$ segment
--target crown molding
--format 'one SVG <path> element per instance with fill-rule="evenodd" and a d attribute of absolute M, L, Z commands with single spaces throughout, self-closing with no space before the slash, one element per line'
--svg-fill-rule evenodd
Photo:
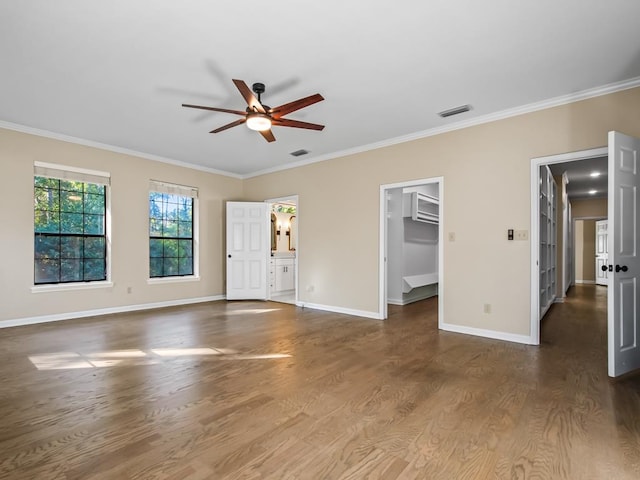
<path fill-rule="evenodd" d="M 0 120 L 0 128 L 52 139 L 99 149 L 159 162 L 205 172 L 239 179 L 244 178 L 240 175 L 235 173 L 215 169 L 208 167 L 151 154 L 80 138 L 46 130 Z"/>
<path fill-rule="evenodd" d="M 420 139 L 509 118 L 546 109 L 635 88 L 640 86 L 640 76 L 631 79 L 573 93 L 485 115 L 418 132 L 344 150 L 299 161 L 280 166 L 262 170 L 241 176 L 244 180 L 250 178 L 333 159 L 347 156 Z"/>

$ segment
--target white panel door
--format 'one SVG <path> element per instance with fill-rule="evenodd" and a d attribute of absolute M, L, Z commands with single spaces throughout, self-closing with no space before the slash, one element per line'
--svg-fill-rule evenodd
<path fill-rule="evenodd" d="M 248 299 L 267 299 L 267 264 L 270 252 L 269 221 L 267 204 L 263 202 L 227 202 L 227 283 L 226 296 L 227 300 Z"/>
<path fill-rule="evenodd" d="M 596 284 L 601 285 L 608 285 L 608 221 L 606 220 L 595 221 L 595 228 L 596 232 L 595 245 L 596 255 L 595 259 L 596 265 L 595 264 L 596 272 Z"/>
<path fill-rule="evenodd" d="M 638 206 L 638 194 L 640 190 L 640 177 L 639 164 L 640 140 L 617 132 L 609 132 L 608 143 L 609 173 L 608 242 L 609 267 L 608 318 L 608 372 L 610 377 L 616 377 L 640 368 L 640 313 L 638 309 L 638 280 L 640 276 L 640 258 L 638 252 L 638 229 L 640 225 L 640 210 Z"/>

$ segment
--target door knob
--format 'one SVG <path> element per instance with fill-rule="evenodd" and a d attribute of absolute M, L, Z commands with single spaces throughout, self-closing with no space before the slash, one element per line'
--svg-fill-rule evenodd
<path fill-rule="evenodd" d="M 228 258 L 232 258 L 232 255 L 230 254 L 228 254 Z"/>
<path fill-rule="evenodd" d="M 620 266 L 621 265 L 616 265 L 615 270 L 617 272 L 621 272 L 619 271 L 626 272 L 628 271 L 628 267 L 626 265 Z"/>
<path fill-rule="evenodd" d="M 602 265 L 601 268 L 602 271 L 605 272 L 608 270 L 608 266 L 606 265 Z"/>

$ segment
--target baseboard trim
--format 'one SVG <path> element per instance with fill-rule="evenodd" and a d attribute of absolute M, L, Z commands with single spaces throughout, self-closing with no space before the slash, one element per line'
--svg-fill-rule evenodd
<path fill-rule="evenodd" d="M 439 329 L 450 332 L 459 333 L 487 338 L 512 342 L 517 343 L 531 345 L 535 344 L 529 336 L 496 331 L 477 328 L 443 323 L 439 323 Z"/>
<path fill-rule="evenodd" d="M 214 296 L 201 297 L 166 301 L 143 304 L 129 305 L 82 311 L 22 318 L 0 321 L 0 328 L 4 328 L 54 322 L 94 316 L 98 316 L 117 313 L 123 313 L 135 311 L 167 307 L 207 302 L 212 301 L 224 300 L 226 295 L 216 295 Z"/>
<path fill-rule="evenodd" d="M 578 284 L 595 284 L 595 280 L 575 280 L 575 283 Z"/>
<path fill-rule="evenodd" d="M 378 312 L 373 312 L 353 309 L 341 307 L 326 305 L 304 302 L 299 302 L 298 305 L 303 308 L 308 308 L 325 311 L 367 318 L 379 320 L 383 320 Z"/>
<path fill-rule="evenodd" d="M 399 299 L 391 298 L 387 298 L 387 303 L 392 305 L 403 306 L 433 297 L 438 295 L 437 288 L 435 292 L 428 292 L 418 295 L 411 297 Z"/>

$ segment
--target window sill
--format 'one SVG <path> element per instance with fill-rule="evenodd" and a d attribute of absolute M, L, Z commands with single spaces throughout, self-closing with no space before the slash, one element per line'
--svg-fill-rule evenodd
<path fill-rule="evenodd" d="M 158 284 L 173 283 L 196 282 L 200 281 L 200 276 L 185 276 L 163 277 L 151 278 L 147 279 L 147 284 L 151 285 Z"/>
<path fill-rule="evenodd" d="M 113 282 L 109 281 L 97 281 L 99 282 L 75 283 L 54 284 L 42 285 L 35 285 L 31 287 L 31 293 L 43 293 L 52 292 L 85 290 L 107 288 L 113 288 Z"/>

